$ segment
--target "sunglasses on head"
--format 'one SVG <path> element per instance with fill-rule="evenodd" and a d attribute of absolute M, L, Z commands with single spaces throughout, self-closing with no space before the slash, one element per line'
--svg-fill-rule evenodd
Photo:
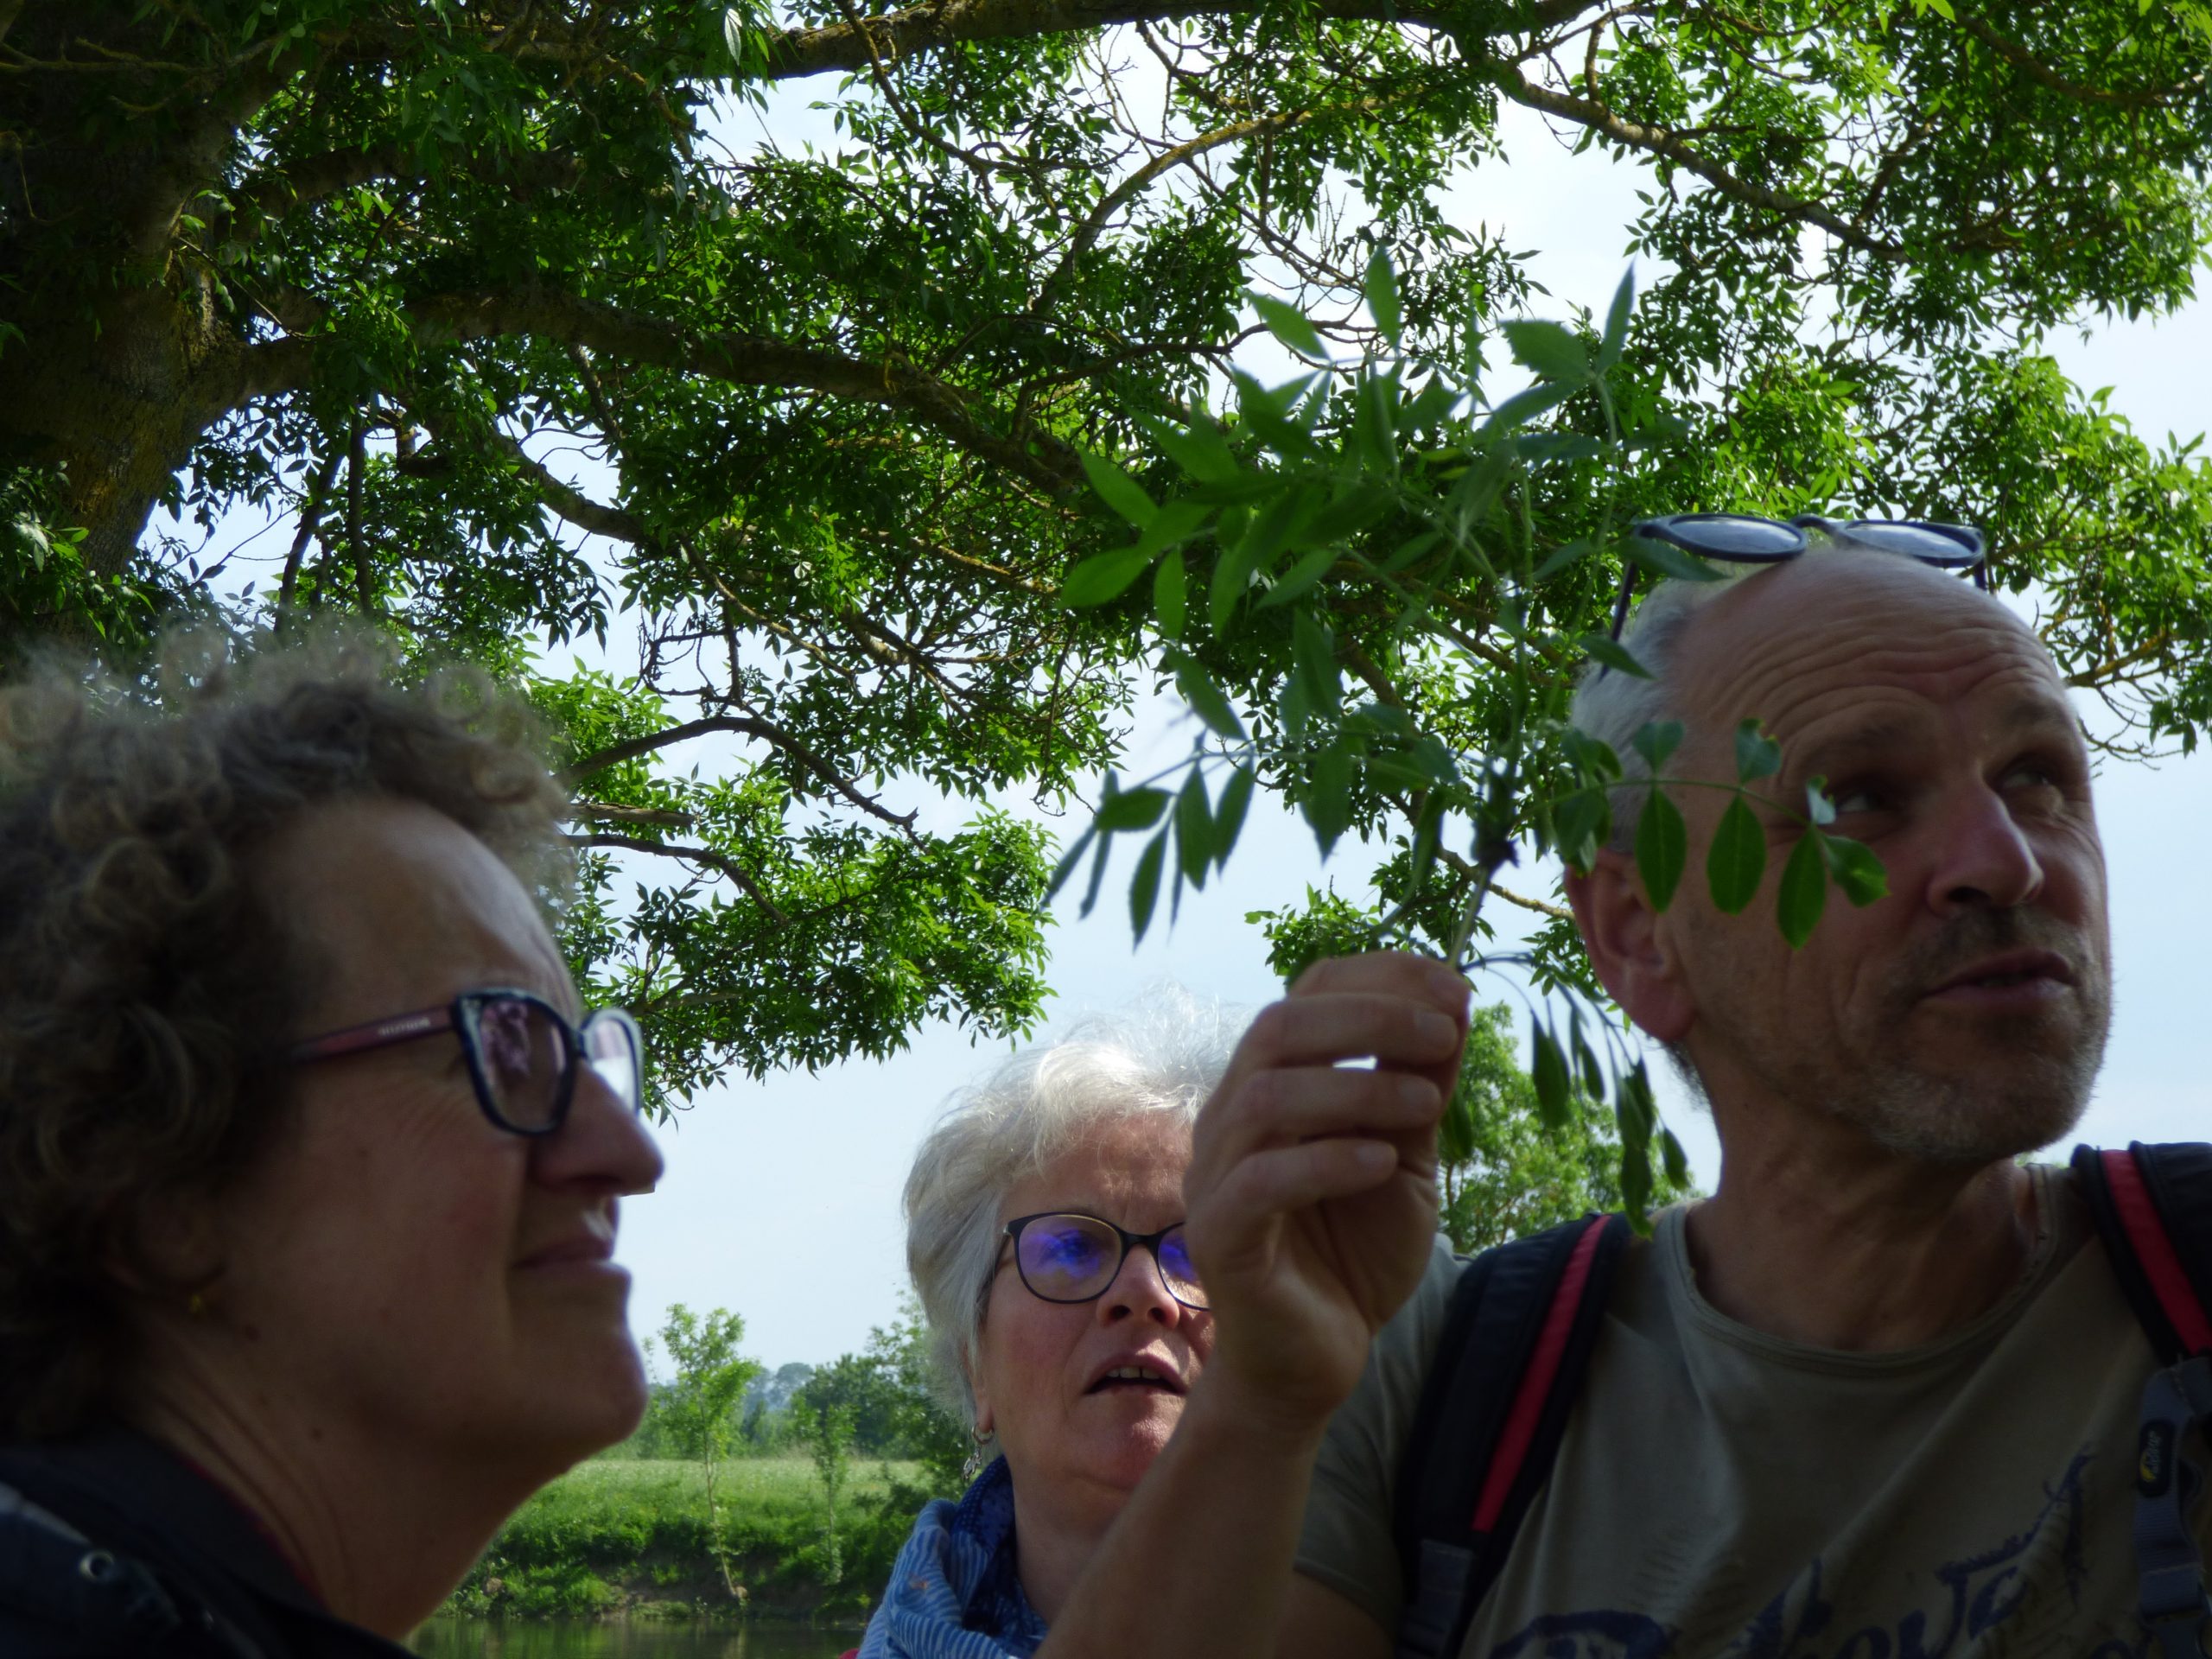
<path fill-rule="evenodd" d="M 1979 588 L 1987 588 L 1985 543 L 1981 531 L 1971 526 L 1927 522 L 1863 519 L 1840 522 L 1805 514 L 1787 522 L 1754 515 L 1727 513 L 1681 513 L 1641 521 L 1630 531 L 1639 538 L 1666 543 L 1717 562 L 1749 564 L 1781 564 L 1808 552 L 1815 533 L 1827 540 L 1897 553 L 1936 569 L 1967 571 Z M 1625 561 L 1621 588 L 1613 611 L 1610 638 L 1618 643 L 1627 618 L 1637 569 L 1635 560 Z"/>
<path fill-rule="evenodd" d="M 1009 1220 L 1002 1232 L 1012 1242 L 1014 1265 L 1024 1286 L 1036 1297 L 1052 1303 L 1080 1303 L 1096 1300 L 1116 1281 L 1130 1248 L 1141 1246 L 1154 1253 L 1163 1284 L 1177 1302 L 1203 1312 L 1208 1306 L 1190 1258 L 1181 1222 L 1149 1234 L 1134 1234 L 1101 1218 L 1077 1212 L 1043 1212 Z"/>

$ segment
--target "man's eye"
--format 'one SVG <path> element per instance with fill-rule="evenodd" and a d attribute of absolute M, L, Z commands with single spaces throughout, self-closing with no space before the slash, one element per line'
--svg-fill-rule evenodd
<path fill-rule="evenodd" d="M 1879 810 L 1882 801 L 1878 790 L 1869 785 L 1850 785 L 1830 789 L 1830 798 L 1839 816 L 1867 812 Z"/>

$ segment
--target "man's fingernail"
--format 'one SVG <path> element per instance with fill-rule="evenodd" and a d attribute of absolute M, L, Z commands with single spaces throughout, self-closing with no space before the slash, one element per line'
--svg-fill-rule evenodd
<path fill-rule="evenodd" d="M 1428 1109 L 1434 1105 L 1438 1094 L 1433 1085 L 1421 1078 L 1400 1074 L 1395 1084 L 1396 1092 L 1402 1103 L 1409 1109 Z"/>
<path fill-rule="evenodd" d="M 1367 1168 L 1376 1170 L 1395 1166 L 1397 1154 L 1394 1147 L 1383 1142 L 1363 1141 L 1355 1144 L 1355 1155 L 1359 1164 Z"/>
<path fill-rule="evenodd" d="M 1417 1018 L 1417 1028 L 1423 1041 L 1430 1046 L 1440 1049 L 1446 1048 L 1459 1040 L 1460 1031 L 1457 1021 L 1441 1014 L 1425 1009 L 1419 1012 Z"/>

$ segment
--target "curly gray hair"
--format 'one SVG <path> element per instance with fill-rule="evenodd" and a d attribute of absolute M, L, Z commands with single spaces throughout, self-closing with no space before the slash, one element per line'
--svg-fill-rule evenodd
<path fill-rule="evenodd" d="M 0 1440 L 58 1438 L 99 1418 L 137 1359 L 124 1277 L 168 1290 L 148 1254 L 144 1232 L 157 1205 L 173 1195 L 218 1195 L 262 1155 L 290 1096 L 281 1048 L 324 966 L 311 940 L 294 938 L 254 880 L 260 850 L 292 820 L 321 804 L 375 797 L 422 802 L 479 836 L 550 901 L 562 890 L 569 860 L 558 825 L 566 799 L 538 754 L 536 721 L 482 675 L 448 673 L 413 691 L 392 689 L 384 652 L 335 635 L 238 659 L 219 634 L 173 636 L 162 652 L 159 709 L 84 665 L 52 664 L 0 693 Z"/>
<path fill-rule="evenodd" d="M 971 1423 L 976 1409 L 971 1378 L 987 1302 L 1000 1255 L 1001 1202 L 1009 1188 L 1102 1128 L 1153 1114 L 1187 1129 L 1221 1077 L 1249 1016 L 1162 985 L 1120 1014 L 1084 1019 L 1058 1040 L 1015 1054 L 981 1082 L 958 1091 L 918 1151 L 905 1191 L 908 1264 L 931 1333 L 933 1379 L 946 1408 Z"/>

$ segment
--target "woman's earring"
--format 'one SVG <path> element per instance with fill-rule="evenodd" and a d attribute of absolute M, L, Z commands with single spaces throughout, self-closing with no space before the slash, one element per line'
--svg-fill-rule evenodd
<path fill-rule="evenodd" d="M 976 1427 L 971 1429 L 974 1448 L 963 1465 L 961 1477 L 963 1486 L 973 1483 L 984 1466 L 987 1459 L 984 1448 L 990 1443 L 992 1432 Z"/>

